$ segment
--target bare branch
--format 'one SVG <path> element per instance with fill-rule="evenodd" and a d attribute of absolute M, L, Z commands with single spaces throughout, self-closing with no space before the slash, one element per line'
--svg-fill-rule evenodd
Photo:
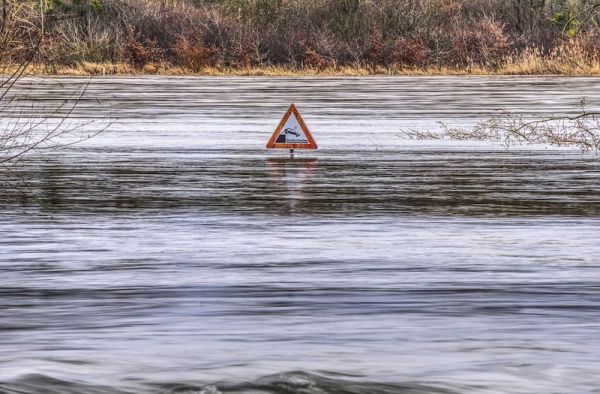
<path fill-rule="evenodd" d="M 530 144 L 546 144 L 563 147 L 576 147 L 585 152 L 593 151 L 600 152 L 600 112 L 590 112 L 582 105 L 581 112 L 575 115 L 554 116 L 548 117 L 540 114 L 534 115 L 527 115 L 507 112 L 480 122 L 471 128 L 451 127 L 441 122 L 441 132 L 407 130 L 402 132 L 406 138 L 427 139 L 435 139 L 446 138 L 458 140 L 472 140 L 483 141 L 488 140 L 501 142 L 507 148 L 515 145 Z"/>
<path fill-rule="evenodd" d="M 36 92 L 37 87 L 19 83 L 33 60 L 39 52 L 43 42 L 44 32 L 44 7 L 33 8 L 26 10 L 39 12 L 39 25 L 21 18 L 19 13 L 25 10 L 23 3 L 11 2 L 14 6 L 5 14 L 0 31 L 0 59 L 8 52 L 17 34 L 25 34 L 33 43 L 23 60 L 15 66 L 8 75 L 3 74 L 0 83 L 0 161 L 2 168 L 16 164 L 32 151 L 54 149 L 73 145 L 93 137 L 106 129 L 110 124 L 94 128 L 90 133 L 84 134 L 84 127 L 95 124 L 97 120 L 79 121 L 72 119 L 75 109 L 87 93 L 91 82 L 91 78 L 79 89 L 72 92 L 70 96 L 52 105 L 37 105 L 35 98 L 30 92 Z"/>

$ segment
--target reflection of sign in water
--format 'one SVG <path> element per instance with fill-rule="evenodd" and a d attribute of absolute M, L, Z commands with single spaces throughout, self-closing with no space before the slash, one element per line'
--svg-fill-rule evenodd
<path fill-rule="evenodd" d="M 270 209 L 282 209 L 286 212 L 297 212 L 300 210 L 305 209 L 311 204 L 306 205 L 310 200 L 309 195 L 306 194 L 305 187 L 309 185 L 314 172 L 317 168 L 317 158 L 304 158 L 292 160 L 285 158 L 268 158 L 267 164 L 271 181 L 268 186 L 278 198 L 271 203 Z"/>
<path fill-rule="evenodd" d="M 267 144 L 267 148 L 301 149 L 316 149 L 317 145 L 297 109 L 294 104 L 292 104 L 281 121 Z"/>

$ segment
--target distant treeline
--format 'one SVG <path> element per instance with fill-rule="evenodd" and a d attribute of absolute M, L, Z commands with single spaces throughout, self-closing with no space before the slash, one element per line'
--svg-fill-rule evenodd
<path fill-rule="evenodd" d="M 332 69 L 342 67 L 375 68 L 480 68 L 493 70 L 530 62 L 551 60 L 578 67 L 583 63 L 597 66 L 600 53 L 600 0 L 284 0 L 41 0 L 44 18 L 33 12 L 20 23 L 37 25 L 44 23 L 43 41 L 35 62 L 54 66 L 76 65 L 82 62 L 124 64 L 140 70 L 149 64 L 159 64 L 199 72 L 205 68 L 255 68 L 266 67 Z M 6 47 L 2 62 L 19 62 L 23 48 L 32 45 L 32 35 L 18 34 Z M 1 0 L 11 8 L 15 1 Z"/>

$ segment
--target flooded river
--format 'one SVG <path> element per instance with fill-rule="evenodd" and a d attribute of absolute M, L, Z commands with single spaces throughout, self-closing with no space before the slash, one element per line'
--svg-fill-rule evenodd
<path fill-rule="evenodd" d="M 67 393 L 206 393 L 356 394 L 363 393 L 599 393 L 600 384 L 600 157 L 546 146 L 505 148 L 491 143 L 404 139 L 402 129 L 439 129 L 439 121 L 466 126 L 504 109 L 520 112 L 566 113 L 575 110 L 584 96 L 590 108 L 600 106 L 600 78 L 352 78 L 328 79 L 218 78 L 94 78 L 72 119 L 100 119 L 87 127 L 91 132 L 110 116 L 110 128 L 90 141 L 26 160 L 0 182 L 0 394 Z M 291 101 L 297 104 L 321 149 L 300 152 L 289 162 L 286 151 L 268 151 L 263 148 Z M 36 90 L 30 101 L 51 105 L 68 96 L 87 80 L 74 78 L 26 79 Z"/>

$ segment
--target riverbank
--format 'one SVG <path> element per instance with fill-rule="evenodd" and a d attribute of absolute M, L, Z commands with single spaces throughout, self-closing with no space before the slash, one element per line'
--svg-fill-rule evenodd
<path fill-rule="evenodd" d="M 500 68 L 488 68 L 481 66 L 462 68 L 440 67 L 407 68 L 397 67 L 336 67 L 322 68 L 308 67 L 298 68 L 276 67 L 255 67 L 241 68 L 219 67 L 206 67 L 199 70 L 194 70 L 184 67 L 161 63 L 150 63 L 138 68 L 126 63 L 105 63 L 81 62 L 70 65 L 49 65 L 37 64 L 29 66 L 25 74 L 40 75 L 87 76 L 109 75 L 122 76 L 145 75 L 184 76 L 270 76 L 274 77 L 313 76 L 346 76 L 350 77 L 391 75 L 396 76 L 463 76 L 476 75 L 481 76 L 488 75 L 492 76 L 511 75 L 551 75 L 574 76 L 600 76 L 600 62 L 594 63 L 558 62 L 541 59 L 532 59 L 524 62 L 508 62 Z M 13 72 L 16 66 L 2 66 L 6 73 Z"/>
<path fill-rule="evenodd" d="M 453 0 L 429 0 L 401 3 L 381 0 L 332 2 L 313 0 L 286 2 L 223 0 L 173 0 L 167 1 L 133 0 L 65 0 L 49 2 L 43 6 L 32 0 L 8 0 L 2 28 L 9 34 L 0 47 L 1 61 L 25 64 L 33 61 L 32 73 L 66 75 L 235 75 L 292 76 L 440 75 L 600 75 L 600 31 L 597 27 L 600 16 L 596 7 L 568 3 L 545 6 L 496 0 L 482 3 Z"/>

